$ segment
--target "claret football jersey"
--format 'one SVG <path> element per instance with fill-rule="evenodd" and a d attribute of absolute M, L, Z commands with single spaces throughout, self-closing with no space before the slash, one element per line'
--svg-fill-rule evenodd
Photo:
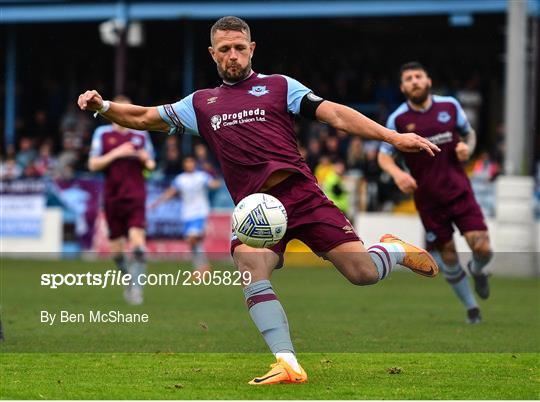
<path fill-rule="evenodd" d="M 247 195 L 258 192 L 272 172 L 283 169 L 299 172 L 311 180 L 315 180 L 312 174 L 298 150 L 296 134 L 294 130 L 294 115 L 299 113 L 301 99 L 312 91 L 292 78 L 281 75 L 266 75 L 254 73 L 242 81 L 230 85 L 225 83 L 216 88 L 199 90 L 175 103 L 158 106 L 159 114 L 171 127 L 170 133 L 182 133 L 199 135 L 204 138 L 220 163 L 225 181 L 235 204 Z"/>
<path fill-rule="evenodd" d="M 455 98 L 433 95 L 431 107 L 423 111 L 417 111 L 411 108 L 407 102 L 400 105 L 388 118 L 387 127 L 400 133 L 413 132 L 428 139 L 442 150 L 433 157 L 425 152 L 411 153 L 403 153 L 406 164 L 417 183 L 418 187 L 414 195 L 418 209 L 428 208 L 432 205 L 450 202 L 471 189 L 470 184 L 462 164 L 458 159 L 455 150 L 457 144 L 462 136 L 466 134 L 472 129 L 463 110 Z M 394 147 L 387 143 L 381 143 L 380 152 L 391 154 L 395 152 Z"/>
<path fill-rule="evenodd" d="M 138 158 L 120 158 L 113 161 L 105 170 L 105 175 L 104 198 L 106 203 L 110 202 L 130 200 L 144 200 L 146 196 L 145 183 L 143 175 L 143 168 L 142 164 Z M 92 138 L 91 149 L 89 155 L 91 157 L 104 155 L 126 142 L 131 142 L 136 150 L 145 149 L 153 160 L 154 156 L 154 150 L 148 132 L 129 129 L 124 131 L 116 131 L 112 125 L 105 125 L 97 128 L 94 133 Z"/>

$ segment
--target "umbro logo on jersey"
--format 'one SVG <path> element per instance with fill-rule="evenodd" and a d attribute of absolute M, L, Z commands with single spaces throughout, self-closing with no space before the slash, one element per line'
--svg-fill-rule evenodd
<path fill-rule="evenodd" d="M 270 91 L 265 87 L 267 86 L 253 86 L 251 90 L 248 91 L 248 93 L 257 97 L 259 97 L 269 93 Z"/>
<path fill-rule="evenodd" d="M 407 132 L 412 132 L 414 131 L 416 127 L 415 123 L 410 123 L 406 125 L 406 128 Z"/>
<path fill-rule="evenodd" d="M 440 112 L 438 114 L 437 120 L 442 123 L 447 123 L 451 118 L 450 114 L 448 112 L 444 111 Z"/>
<path fill-rule="evenodd" d="M 342 228 L 346 234 L 350 234 L 354 233 L 354 229 L 351 226 L 347 225 Z"/>
<path fill-rule="evenodd" d="M 211 97 L 207 99 L 207 105 L 211 104 L 216 103 L 216 102 L 218 98 L 216 95 L 215 97 Z"/>

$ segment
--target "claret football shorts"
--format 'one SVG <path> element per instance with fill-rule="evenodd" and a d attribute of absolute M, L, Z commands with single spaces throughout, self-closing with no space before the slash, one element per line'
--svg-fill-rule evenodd
<path fill-rule="evenodd" d="M 287 231 L 283 239 L 270 249 L 280 256 L 279 269 L 283 264 L 283 256 L 287 243 L 293 239 L 298 239 L 307 245 L 312 251 L 321 256 L 342 243 L 360 240 L 351 224 L 342 212 L 326 196 L 315 181 L 300 174 L 293 174 L 283 181 L 265 192 L 279 199 L 285 207 L 288 217 Z M 242 244 L 238 239 L 234 238 L 231 242 L 231 255 L 238 245 Z"/>
<path fill-rule="evenodd" d="M 472 191 L 468 191 L 445 205 L 441 205 L 427 209 L 419 210 L 419 214 L 426 231 L 426 244 L 428 249 L 432 249 L 442 245 L 452 240 L 454 231 L 453 224 L 458 228 L 461 234 L 471 231 L 485 231 L 487 229 L 482 212 L 476 200 Z"/>
<path fill-rule="evenodd" d="M 105 215 L 109 231 L 109 239 L 115 239 L 121 237 L 127 237 L 129 229 L 133 227 L 145 229 L 145 199 L 141 200 L 133 200 L 117 201 L 105 203 Z"/>

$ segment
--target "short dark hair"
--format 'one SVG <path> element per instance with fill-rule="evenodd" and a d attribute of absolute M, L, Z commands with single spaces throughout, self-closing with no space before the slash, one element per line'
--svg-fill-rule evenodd
<path fill-rule="evenodd" d="M 416 61 L 409 61 L 411 62 L 404 63 L 400 68 L 400 80 L 404 72 L 410 70 L 422 70 L 428 74 L 429 76 L 427 69 L 420 62 Z"/>
<path fill-rule="evenodd" d="M 221 18 L 213 24 L 210 34 L 211 44 L 213 41 L 213 36 L 217 30 L 245 32 L 247 34 L 248 40 L 251 40 L 250 30 L 249 26 L 245 21 L 240 18 L 233 16 L 226 16 Z"/>

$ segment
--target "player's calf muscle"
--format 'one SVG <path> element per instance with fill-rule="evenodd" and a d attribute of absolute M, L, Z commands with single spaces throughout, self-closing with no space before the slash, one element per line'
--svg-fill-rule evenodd
<path fill-rule="evenodd" d="M 365 261 L 357 259 L 346 259 L 343 261 L 338 261 L 330 259 L 339 271 L 354 285 L 369 285 L 377 283 L 379 279 L 377 271 L 372 261 L 368 260 Z"/>

